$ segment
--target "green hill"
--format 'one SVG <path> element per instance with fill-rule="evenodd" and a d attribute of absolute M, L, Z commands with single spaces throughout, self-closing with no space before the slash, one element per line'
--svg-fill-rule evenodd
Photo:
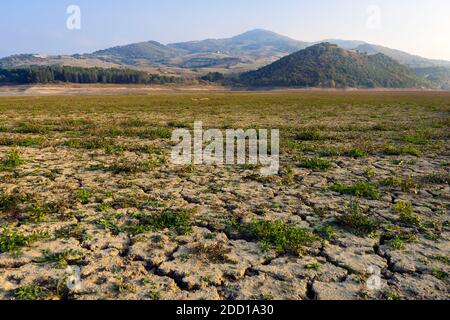
<path fill-rule="evenodd" d="M 415 68 L 413 69 L 414 73 L 425 78 L 435 84 L 437 88 L 448 90 L 450 89 L 450 67 L 440 66 L 442 67 L 437 67 Z"/>
<path fill-rule="evenodd" d="M 170 65 L 170 60 L 179 57 L 180 53 L 178 50 L 166 46 L 155 41 L 149 41 L 123 46 L 119 46 L 95 52 L 91 55 L 104 61 L 109 62 L 127 65 Z"/>
<path fill-rule="evenodd" d="M 309 87 L 353 87 L 374 88 L 378 87 L 387 88 L 398 88 L 429 87 L 429 82 L 415 75 L 408 69 L 392 59 L 382 54 L 368 55 L 369 54 L 345 50 L 329 43 L 321 43 L 295 53 L 281 59 L 272 64 L 255 71 L 245 73 L 240 76 L 240 82 L 246 85 L 255 86 Z"/>
<path fill-rule="evenodd" d="M 410 68 L 420 68 L 441 66 L 445 66 L 450 67 L 450 61 L 428 59 L 415 55 L 410 54 L 399 50 L 393 49 L 378 45 L 368 44 L 366 43 L 354 48 L 353 50 L 364 52 L 370 55 L 381 53 L 395 60 L 401 64 L 406 66 Z"/>

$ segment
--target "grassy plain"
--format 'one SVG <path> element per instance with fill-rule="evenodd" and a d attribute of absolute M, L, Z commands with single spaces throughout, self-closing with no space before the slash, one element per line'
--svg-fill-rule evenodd
<path fill-rule="evenodd" d="M 306 92 L 210 93 L 97 96 L 0 97 L 0 299 L 284 299 L 444 299 L 448 297 L 449 251 L 450 159 L 449 154 L 450 92 L 392 92 Z M 257 166 L 177 166 L 170 163 L 171 133 L 174 128 L 192 128 L 194 120 L 203 122 L 205 128 L 278 128 L 281 133 L 281 169 L 278 176 L 262 177 Z M 66 284 L 66 266 L 81 267 L 81 288 L 70 290 Z M 382 286 L 373 291 L 367 285 L 374 267 L 381 269 Z"/>

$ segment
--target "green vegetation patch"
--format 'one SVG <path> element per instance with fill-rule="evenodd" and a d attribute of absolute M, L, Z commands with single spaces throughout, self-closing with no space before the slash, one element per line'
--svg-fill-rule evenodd
<path fill-rule="evenodd" d="M 426 133 L 422 132 L 417 132 L 419 133 L 410 134 L 406 135 L 401 138 L 403 142 L 409 143 L 417 145 L 427 145 L 431 143 L 430 139 L 428 138 Z"/>
<path fill-rule="evenodd" d="M 62 238 L 66 239 L 73 238 L 81 242 L 86 241 L 90 239 L 90 237 L 87 233 L 87 229 L 78 224 L 74 224 L 72 225 L 66 226 L 56 230 L 55 235 L 56 238 Z"/>
<path fill-rule="evenodd" d="M 79 265 L 84 256 L 80 251 L 72 250 L 67 250 L 60 252 L 52 252 L 47 250 L 43 252 L 43 257 L 36 260 L 37 263 L 50 264 L 55 264 L 57 267 L 62 269 L 67 267 L 69 265 Z"/>
<path fill-rule="evenodd" d="M 5 229 L 0 235 L 0 253 L 3 253 L 7 252 L 18 255 L 23 247 L 26 247 L 39 240 L 43 239 L 47 237 L 47 235 L 43 233 L 34 233 L 30 235 L 23 235 L 19 233 L 9 229 Z"/>
<path fill-rule="evenodd" d="M 367 181 L 359 181 L 352 184 L 348 185 L 340 183 L 334 183 L 328 187 L 329 190 L 343 194 L 353 195 L 359 197 L 363 197 L 371 199 L 376 200 L 380 199 L 380 193 L 377 187 L 371 183 Z"/>
<path fill-rule="evenodd" d="M 410 155 L 418 157 L 421 155 L 421 151 L 415 147 L 413 146 L 406 146 L 402 147 L 394 145 L 389 144 L 384 147 L 383 153 L 386 155 L 391 156 Z"/>
<path fill-rule="evenodd" d="M 348 156 L 356 159 L 365 157 L 369 154 L 367 152 L 361 149 L 357 148 L 352 148 L 354 149 L 350 149 L 347 153 Z"/>
<path fill-rule="evenodd" d="M 0 170 L 5 170 L 14 169 L 18 167 L 24 163 L 24 161 L 21 156 L 21 155 L 17 149 L 12 149 L 10 153 L 5 156 L 0 162 Z"/>
<path fill-rule="evenodd" d="M 252 240 L 259 241 L 262 248 L 269 249 L 274 249 L 281 253 L 288 253 L 299 254 L 303 251 L 303 247 L 311 245 L 319 238 L 306 228 L 301 228 L 278 221 L 273 221 L 255 220 L 250 223 L 240 227 L 241 229 Z"/>
<path fill-rule="evenodd" d="M 294 136 L 295 140 L 302 141 L 317 141 L 326 140 L 327 138 L 318 130 L 307 129 L 299 132 Z"/>
<path fill-rule="evenodd" d="M 103 228 L 109 230 L 115 234 L 123 233 L 129 233 L 135 235 L 154 231 L 158 231 L 166 229 L 169 229 L 179 235 L 184 235 L 188 234 L 192 231 L 193 215 L 196 210 L 190 210 L 181 209 L 177 210 L 167 210 L 159 214 L 145 215 L 147 214 L 136 214 L 132 216 L 134 221 L 120 224 L 117 220 L 118 217 L 110 217 L 101 219 L 97 221 L 97 224 Z"/>
<path fill-rule="evenodd" d="M 400 217 L 400 222 L 410 225 L 416 226 L 419 227 L 422 225 L 422 221 L 419 215 L 414 212 L 413 208 L 411 203 L 402 201 L 399 201 L 395 206 L 394 210 Z"/>
<path fill-rule="evenodd" d="M 337 218 L 338 223 L 355 234 L 360 235 L 367 235 L 377 230 L 380 224 L 374 219 L 368 216 L 360 206 L 357 201 L 352 201 L 349 205 L 346 212 Z"/>
<path fill-rule="evenodd" d="M 13 214 L 17 212 L 18 212 L 19 208 L 20 205 L 28 200 L 28 197 L 19 193 L 15 192 L 11 194 L 0 194 L 0 212 L 8 214 Z"/>
<path fill-rule="evenodd" d="M 300 167 L 306 168 L 318 171 L 326 171 L 330 169 L 331 167 L 331 162 L 327 160 L 317 157 L 315 158 L 307 159 L 300 163 Z"/>
<path fill-rule="evenodd" d="M 46 300 L 49 294 L 48 290 L 38 285 L 34 284 L 30 284 L 30 285 L 23 286 L 18 288 L 14 290 L 13 291 L 12 293 L 15 299 L 20 300 L 32 301 L 33 300 Z"/>

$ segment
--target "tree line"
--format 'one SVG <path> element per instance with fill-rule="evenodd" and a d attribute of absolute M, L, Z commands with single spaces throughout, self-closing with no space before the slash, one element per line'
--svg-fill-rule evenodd
<path fill-rule="evenodd" d="M 187 80 L 180 77 L 151 74 L 146 72 L 127 69 L 120 69 L 88 68 L 65 66 L 34 66 L 32 67 L 27 67 L 7 69 L 0 69 L 0 83 L 25 84 L 41 83 L 42 84 L 62 82 L 79 84 L 88 83 L 119 84 L 155 84 L 178 83 L 183 83 Z"/>

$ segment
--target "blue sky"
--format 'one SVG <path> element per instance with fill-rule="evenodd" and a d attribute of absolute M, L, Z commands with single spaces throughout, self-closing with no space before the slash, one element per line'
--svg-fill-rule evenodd
<path fill-rule="evenodd" d="M 450 59 L 450 0 L 322 0 L 309 1 L 299 0 L 69 0 L 41 0 L 37 1 L 23 0 L 0 0 L 0 57 L 18 53 L 36 53 L 59 54 L 85 53 L 112 46 L 150 40 L 166 43 L 199 39 L 228 37 L 256 28 L 265 28 L 303 41 L 316 41 L 330 38 L 355 39 L 388 46 L 431 58 Z M 70 4 L 77 4 L 81 9 L 81 30 L 67 30 L 66 25 L 67 16 L 66 9 Z M 380 9 L 380 22 L 377 27 L 368 27 L 367 21 L 375 16 L 368 14 L 368 8 L 375 5 Z"/>

